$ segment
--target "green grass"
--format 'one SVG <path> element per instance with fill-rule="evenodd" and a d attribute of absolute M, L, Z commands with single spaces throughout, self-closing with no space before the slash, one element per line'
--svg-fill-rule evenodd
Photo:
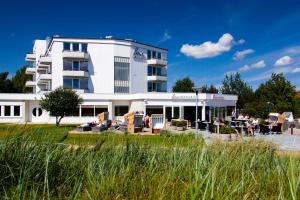
<path fill-rule="evenodd" d="M 282 156 L 277 156 L 275 147 L 271 144 L 254 140 L 246 142 L 218 143 L 207 145 L 200 139 L 196 140 L 192 135 L 178 136 L 140 136 L 107 134 L 101 135 L 67 135 L 65 131 L 73 128 L 68 126 L 56 129 L 50 126 L 31 126 L 27 127 L 0 125 L 0 134 L 5 133 L 0 143 L 0 197 L 6 199 L 158 199 L 300 199 L 300 161 L 298 157 Z M 78 144 L 77 148 L 73 148 L 67 144 Z"/>

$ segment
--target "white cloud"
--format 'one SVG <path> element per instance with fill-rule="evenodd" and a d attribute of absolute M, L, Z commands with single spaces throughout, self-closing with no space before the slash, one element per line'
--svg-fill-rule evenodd
<path fill-rule="evenodd" d="M 158 44 L 159 44 L 171 39 L 172 37 L 166 30 L 163 35 L 159 41 L 158 40 Z"/>
<path fill-rule="evenodd" d="M 294 68 L 291 72 L 292 73 L 299 73 L 300 71 L 300 67 L 296 67 L 298 68 Z"/>
<path fill-rule="evenodd" d="M 252 68 L 264 68 L 266 65 L 264 60 L 262 60 L 256 63 L 251 65 Z"/>
<path fill-rule="evenodd" d="M 294 62 L 292 58 L 288 56 L 284 56 L 280 58 L 274 63 L 274 66 L 282 66 L 292 64 Z"/>
<path fill-rule="evenodd" d="M 231 34 L 227 33 L 225 33 L 219 38 L 218 42 L 213 43 L 215 42 L 208 41 L 198 45 L 194 45 L 186 44 L 182 45 L 180 52 L 187 56 L 188 56 L 199 59 L 204 58 L 214 57 L 226 52 L 230 51 L 233 46 L 238 44 L 242 44 L 246 41 L 242 39 L 237 42 L 236 42 Z"/>
<path fill-rule="evenodd" d="M 279 67 L 277 68 L 273 68 L 263 73 L 247 79 L 247 81 L 251 82 L 256 81 L 260 81 L 265 79 L 269 79 L 271 77 L 272 73 L 277 73 L 277 74 L 281 73 L 286 74 L 291 74 L 300 73 L 300 67 L 292 68 L 294 67 Z"/>
<path fill-rule="evenodd" d="M 246 50 L 238 51 L 236 52 L 233 57 L 233 60 L 239 60 L 244 59 L 246 55 L 251 54 L 255 52 L 253 49 L 244 49 Z"/>
<path fill-rule="evenodd" d="M 252 69 L 264 68 L 266 65 L 264 60 L 260 60 L 262 61 L 259 61 L 256 63 L 249 65 L 244 65 L 243 67 L 239 68 L 239 70 L 237 71 L 243 72 L 250 71 Z"/>

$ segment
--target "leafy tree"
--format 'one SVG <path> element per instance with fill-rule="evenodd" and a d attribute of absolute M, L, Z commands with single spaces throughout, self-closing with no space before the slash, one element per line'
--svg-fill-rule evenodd
<path fill-rule="evenodd" d="M 188 76 L 182 79 L 177 80 L 172 88 L 172 91 L 175 92 L 185 92 L 183 93 L 189 92 L 193 92 L 194 83 Z"/>
<path fill-rule="evenodd" d="M 26 81 L 30 80 L 32 77 L 33 76 L 25 73 L 26 69 L 26 66 L 24 66 L 17 70 L 17 71 L 15 76 L 13 77 L 11 83 L 12 81 L 13 92 L 20 93 L 25 93 L 32 92 L 32 89 L 25 86 Z"/>
<path fill-rule="evenodd" d="M 61 120 L 65 115 L 69 115 L 73 114 L 77 111 L 78 107 L 78 105 L 82 103 L 83 100 L 79 96 L 76 92 L 72 90 L 60 87 L 56 89 L 55 90 L 45 94 L 45 97 L 41 100 L 40 104 L 42 108 L 46 110 L 56 117 L 56 126 L 58 127 L 59 124 Z"/>
<path fill-rule="evenodd" d="M 255 92 L 255 100 L 251 103 L 246 104 L 245 112 L 250 109 L 256 110 L 255 116 L 265 118 L 268 116 L 269 112 L 278 112 L 280 113 L 286 111 L 291 111 L 294 115 L 299 116 L 299 105 L 300 105 L 299 101 L 296 97 L 296 93 L 295 86 L 291 84 L 291 82 L 286 79 L 283 74 L 272 74 L 271 79 L 261 84 Z"/>
<path fill-rule="evenodd" d="M 0 75 L 0 93 L 9 93 L 13 92 L 12 88 L 12 84 L 10 79 L 8 79 L 8 74 L 10 73 L 6 72 L 1 72 Z"/>
<path fill-rule="evenodd" d="M 246 103 L 251 102 L 253 102 L 252 101 L 254 97 L 252 88 L 243 80 L 242 79 L 239 73 L 234 73 L 230 74 L 226 74 L 226 75 L 223 81 L 223 87 L 221 88 L 221 92 L 224 94 L 233 94 L 238 95 L 237 108 L 240 109 L 244 108 Z"/>
<path fill-rule="evenodd" d="M 215 94 L 213 93 L 218 93 L 218 89 L 213 85 L 207 86 L 209 85 L 205 85 L 200 88 L 200 92 L 205 93 L 210 93 Z"/>

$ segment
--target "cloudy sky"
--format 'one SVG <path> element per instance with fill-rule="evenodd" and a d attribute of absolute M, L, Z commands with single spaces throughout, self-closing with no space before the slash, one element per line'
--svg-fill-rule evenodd
<path fill-rule="evenodd" d="M 112 1 L 67 1 L 49 0 L 35 1 L 29 0 L 25 1 L 3 0 L 0 9 L 1 41 L 0 50 L 0 71 L 9 71 L 12 75 L 18 67 L 25 64 L 24 57 L 26 52 L 32 51 L 32 41 L 54 35 L 88 37 L 95 37 L 109 35 L 122 38 L 132 38 L 142 42 L 153 44 L 169 49 L 168 84 L 169 89 L 177 79 L 188 75 L 195 81 L 196 85 L 211 84 L 220 86 L 225 73 L 240 72 L 245 80 L 255 88 L 262 82 L 268 79 L 273 72 L 284 73 L 289 80 L 300 89 L 300 0 L 281 0 L 265 1 L 261 0 L 237 1 L 196 1 L 188 0 L 182 1 L 168 0 L 162 1 L 156 0 L 146 1 L 142 0 Z"/>

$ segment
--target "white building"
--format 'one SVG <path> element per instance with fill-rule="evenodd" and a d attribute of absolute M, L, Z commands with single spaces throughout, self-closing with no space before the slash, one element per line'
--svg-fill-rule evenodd
<path fill-rule="evenodd" d="M 34 94 L 0 94 L 0 122 L 10 122 L 23 123 L 27 122 L 40 123 L 55 123 L 55 118 L 40 108 L 39 101 L 45 92 L 51 91 L 60 86 L 76 90 L 82 97 L 84 101 L 78 108 L 78 112 L 73 116 L 67 116 L 62 119 L 62 123 L 79 123 L 91 121 L 95 121 L 98 114 L 104 111 L 108 111 L 111 119 L 119 119 L 126 113 L 130 111 L 143 111 L 148 114 L 157 113 L 164 113 L 167 119 L 174 118 L 184 118 L 191 121 L 195 121 L 195 103 L 196 95 L 192 93 L 167 93 L 167 50 L 162 48 L 144 44 L 130 39 L 118 39 L 110 37 L 100 38 L 75 38 L 53 37 L 46 40 L 35 40 L 32 53 L 26 53 L 26 61 L 31 62 L 33 66 L 26 69 L 26 73 L 32 74 L 32 80 L 26 82 L 26 87 L 32 87 Z M 233 95 L 209 94 L 199 93 L 198 98 L 199 104 L 199 118 L 204 121 L 209 120 L 214 116 L 224 117 L 236 106 L 237 96 Z"/>

